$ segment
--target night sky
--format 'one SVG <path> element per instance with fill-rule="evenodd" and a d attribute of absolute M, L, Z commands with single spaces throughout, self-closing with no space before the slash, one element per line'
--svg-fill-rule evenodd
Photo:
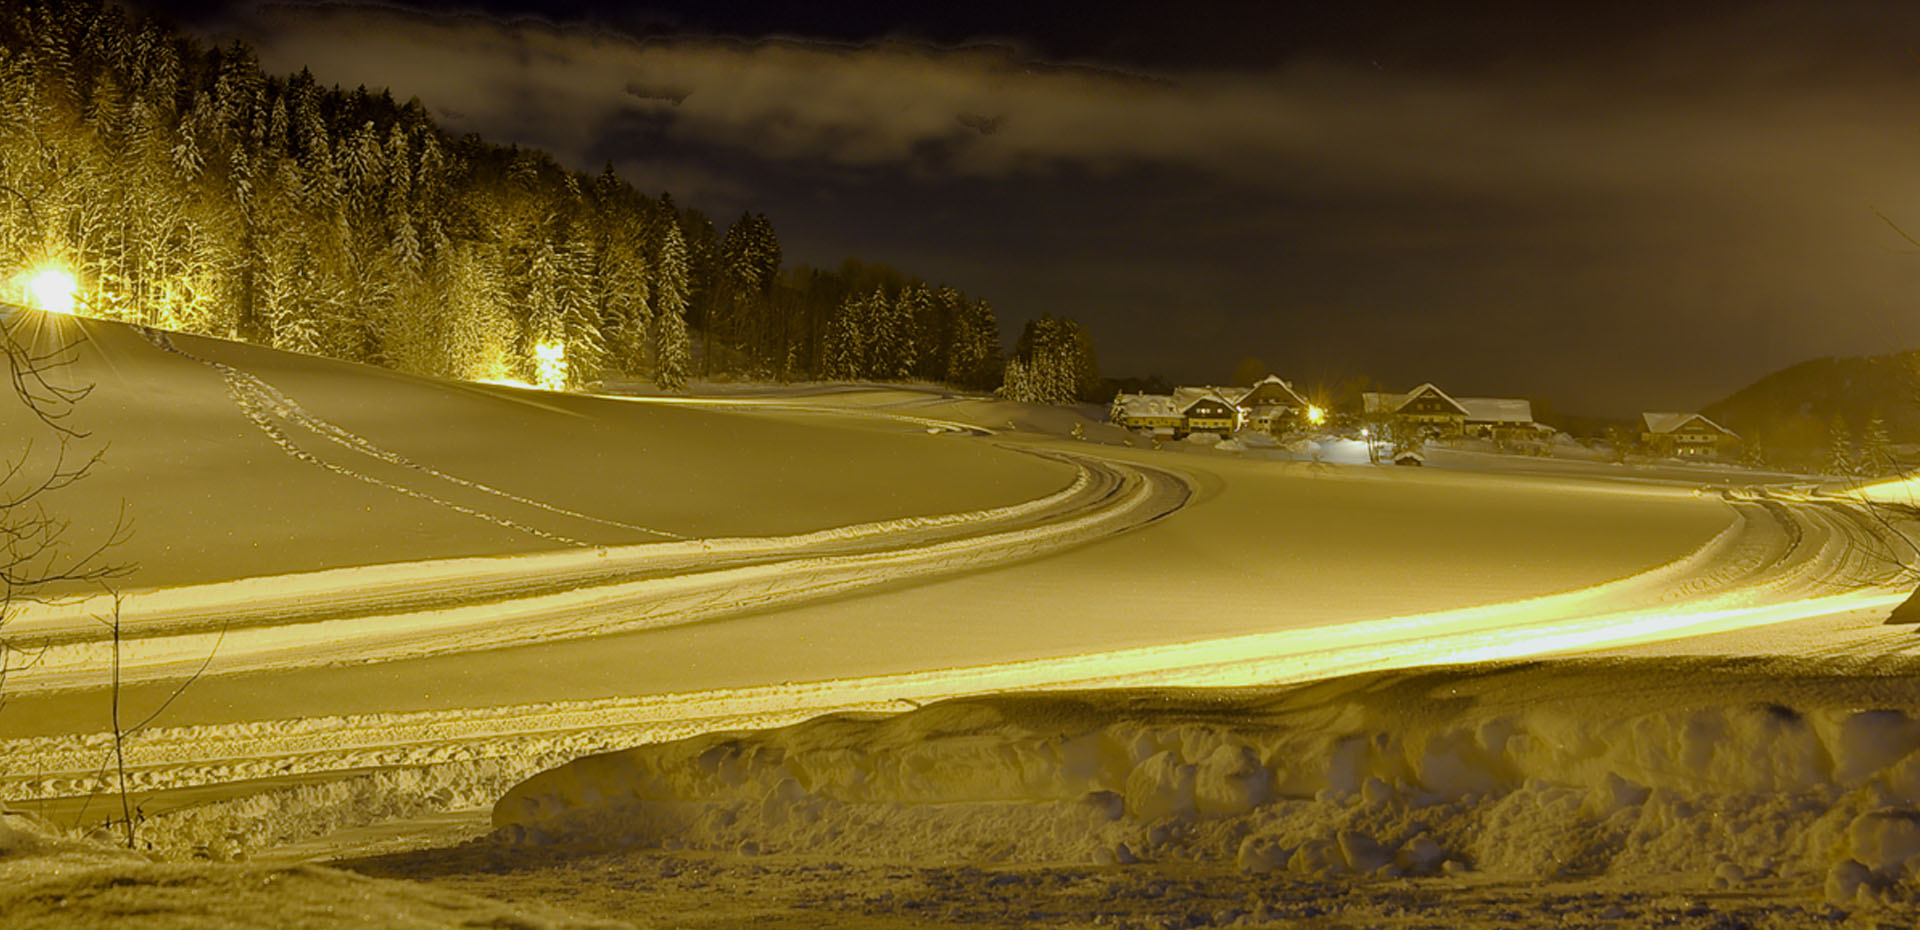
<path fill-rule="evenodd" d="M 1702 406 L 1774 369 L 1815 356 L 1878 353 L 1920 344 L 1920 257 L 1875 211 L 1920 235 L 1920 4 L 1564 3 L 1050 4 L 977 1 L 934 12 L 913 4 L 643 4 L 496 0 L 454 7 L 281 3 L 202 8 L 147 4 L 209 39 L 245 38 L 273 73 L 310 67 L 320 81 L 420 97 L 447 129 L 544 148 L 586 171 L 609 162 L 640 187 L 704 209 L 724 226 L 745 207 L 771 216 L 789 262 L 834 266 L 849 255 L 883 262 L 992 300 L 1008 333 L 1038 313 L 1070 314 L 1093 328 L 1105 373 L 1220 382 L 1248 355 L 1309 386 L 1363 373 L 1401 390 L 1428 379 L 1455 394 L 1529 396 L 1563 412 L 1615 415 Z"/>

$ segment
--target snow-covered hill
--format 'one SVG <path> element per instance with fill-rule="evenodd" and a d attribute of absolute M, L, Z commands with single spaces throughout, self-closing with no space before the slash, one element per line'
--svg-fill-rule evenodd
<path fill-rule="evenodd" d="M 1072 481 L 1072 467 L 980 443 L 955 442 L 918 424 L 870 417 L 769 415 L 749 409 L 648 404 L 419 377 L 257 347 L 94 320 L 36 315 L 33 321 L 0 320 L 45 349 L 79 340 L 72 364 L 51 372 L 58 383 L 94 388 L 75 409 L 72 424 L 92 434 L 77 449 L 104 453 L 92 475 L 56 500 L 76 548 L 99 540 L 124 506 L 135 535 L 110 556 L 138 568 L 126 587 L 149 588 L 360 565 L 704 537 L 792 534 L 869 521 L 990 508 L 1044 496 Z M 40 434 L 20 404 L 0 404 L 0 434 L 29 438 Z"/>

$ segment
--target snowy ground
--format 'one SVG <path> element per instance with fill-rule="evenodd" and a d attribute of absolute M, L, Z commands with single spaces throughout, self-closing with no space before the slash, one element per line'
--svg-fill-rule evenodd
<path fill-rule="evenodd" d="M 1907 915 L 1910 720 L 1918 716 L 1910 631 L 1877 623 L 1896 601 L 1903 516 L 1802 487 L 1740 491 L 1754 476 L 1569 463 L 1534 469 L 1467 452 L 1425 470 L 1318 465 L 1268 451 L 1150 444 L 1070 411 L 894 387 L 805 386 L 760 397 L 584 398 L 418 379 L 238 346 L 86 322 L 90 425 L 114 446 L 78 499 L 80 526 L 132 502 L 142 571 L 125 606 L 128 717 L 168 709 L 126 745 L 145 839 L 172 856 L 307 858 L 384 851 L 356 869 L 637 924 L 1199 926 L 1317 920 L 1324 926 L 1786 926 Z M 39 666 L 10 680 L 0 723 L 0 796 L 59 825 L 98 821 L 107 716 L 100 600 L 30 608 L 11 629 L 49 644 Z M 1409 673 L 1411 667 L 1599 651 L 1616 661 Z M 1160 689 L 1195 685 L 1255 688 L 1230 692 L 1103 691 L 1098 698 L 1031 697 L 1032 688 Z M 14 901 L 75 899 L 73 872 L 57 870 Z M 273 882 L 258 871 L 190 879 L 159 870 L 129 883 Z M 479 843 L 491 804 L 528 775 L 554 770 L 513 791 L 495 814 L 509 833 Z M 318 894 L 368 888 L 329 873 L 301 872 Z M 1675 663 L 1691 653 L 1787 660 Z M 636 745 L 616 763 L 567 761 Z"/>

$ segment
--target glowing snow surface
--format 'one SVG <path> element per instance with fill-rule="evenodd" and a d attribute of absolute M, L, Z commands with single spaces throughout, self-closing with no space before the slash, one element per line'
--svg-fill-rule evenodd
<path fill-rule="evenodd" d="M 1909 662 L 1865 677 L 1785 662 L 1731 664 L 1666 660 L 1429 669 L 1338 678 L 1290 689 L 1005 695 L 953 701 L 898 715 L 825 717 L 781 730 L 714 734 L 584 758 L 515 786 L 494 808 L 494 823 L 515 841 L 611 843 L 915 862 L 1107 864 L 1168 860 L 1223 864 L 1248 872 L 1286 871 L 1303 879 L 1480 873 L 1499 878 L 1646 877 L 1726 888 L 1785 880 L 1847 905 L 1909 904 L 1920 861 L 1920 666 Z"/>
<path fill-rule="evenodd" d="M 1847 903 L 1886 906 L 1913 877 L 1910 669 L 1854 681 L 1794 667 L 1595 666 L 1505 673 L 1385 670 L 1793 628 L 1843 615 L 1859 626 L 1903 596 L 1881 556 L 1897 538 L 1847 499 L 1806 494 L 1716 495 L 1645 479 L 1548 478 L 1283 465 L 1250 446 L 1157 451 L 1066 411 L 905 390 L 837 390 L 776 400 L 597 399 L 437 382 L 181 337 L 175 353 L 119 328 L 83 322 L 106 364 L 99 424 L 128 459 L 84 487 L 137 498 L 184 554 L 151 550 L 162 584 L 129 598 L 129 676 L 177 676 L 215 660 L 165 717 L 126 745 L 140 791 L 268 777 L 318 780 L 151 818 L 154 835 L 185 849 L 221 821 L 281 843 L 387 812 L 490 799 L 506 781 L 552 767 L 502 802 L 499 821 L 521 839 L 605 838 L 650 845 L 670 832 L 707 849 L 1092 864 L 1170 857 L 1318 878 L 1476 871 L 1541 878 L 1552 864 L 1627 876 L 1675 870 L 1715 884 L 1792 881 Z M 100 635 L 85 602 L 28 611 L 15 628 L 53 640 L 41 666 L 10 678 L 0 790 L 13 799 L 88 793 L 103 756 Z M 557 765 L 585 753 L 720 730 L 788 725 L 822 712 L 875 713 L 953 697 L 1049 686 L 1155 688 L 1192 684 L 1260 686 L 1247 694 L 988 698 L 884 720 L 847 718 Z M 262 522 L 249 545 L 196 536 L 194 492 L 217 486 Z M 586 462 L 496 448 L 501 433 L 559 444 Z M 175 688 L 161 679 L 128 687 L 125 706 L 141 716 Z M 1911 646 L 1863 629 L 1853 641 L 1896 654 Z M 143 468 L 186 497 L 138 492 Z M 1354 672 L 1369 676 L 1282 691 L 1276 685 Z M 293 575 L 244 567 L 276 564 L 321 569 Z M 289 482 L 234 485 L 236 472 Z M 137 430 L 167 416 L 164 436 Z"/>

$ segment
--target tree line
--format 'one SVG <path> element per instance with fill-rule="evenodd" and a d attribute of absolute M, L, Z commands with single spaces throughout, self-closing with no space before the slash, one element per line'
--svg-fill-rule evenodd
<path fill-rule="evenodd" d="M 1096 381 L 1090 335 L 1078 324 L 1046 318 L 1029 323 L 1011 362 L 1003 359 L 997 318 L 987 302 L 881 265 L 849 261 L 837 269 L 783 268 L 780 239 L 766 215 L 745 212 L 722 231 L 702 213 L 641 192 L 609 167 L 596 174 L 569 170 L 541 151 L 448 135 L 416 99 L 399 104 L 386 92 L 323 86 L 307 71 L 284 77 L 266 74 L 244 43 L 211 48 L 103 0 L 31 1 L 0 10 L 0 273 L 13 280 L 47 265 L 70 269 L 82 286 L 78 298 L 87 314 L 453 378 L 513 378 L 556 386 L 583 386 L 611 368 L 678 389 L 697 376 L 927 380 L 987 391 L 1015 373 L 1006 396 L 1034 400 L 1068 398 L 1052 371 L 1066 364 L 1077 386 Z"/>

